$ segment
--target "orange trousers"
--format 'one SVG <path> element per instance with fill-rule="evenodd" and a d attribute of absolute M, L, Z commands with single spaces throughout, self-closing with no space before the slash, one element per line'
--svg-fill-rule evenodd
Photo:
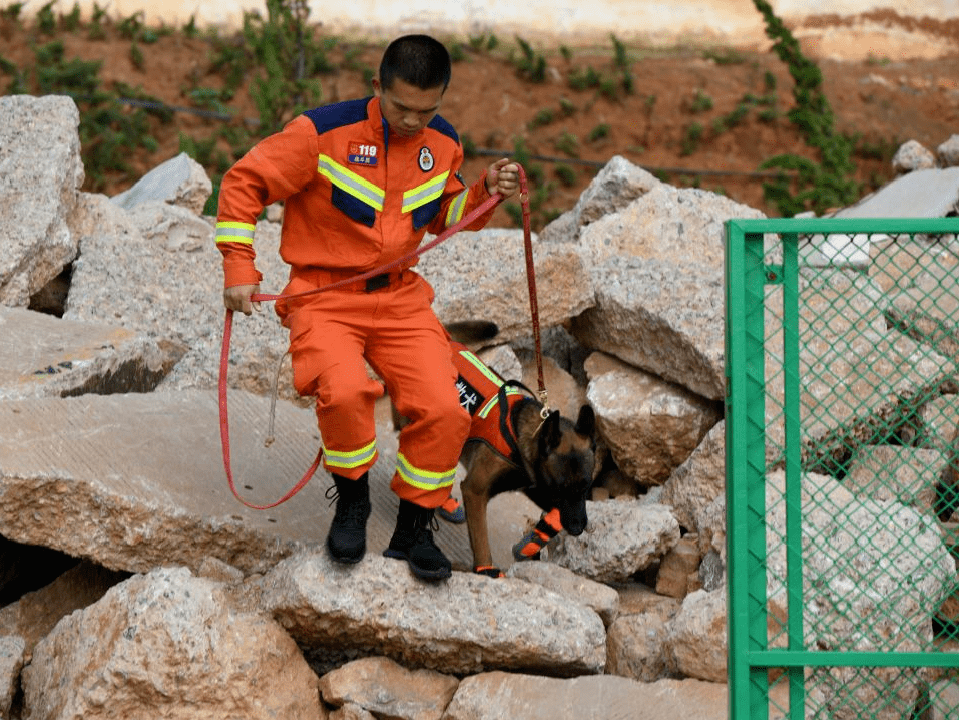
<path fill-rule="evenodd" d="M 450 338 L 432 310 L 433 290 L 417 273 L 407 270 L 390 276 L 389 286 L 367 293 L 362 283 L 301 298 L 277 301 L 276 310 L 289 332 L 295 389 L 303 396 L 316 396 L 316 411 L 324 449 L 324 466 L 329 472 L 356 479 L 370 468 L 377 459 L 374 404 L 386 391 L 399 412 L 411 421 L 400 432 L 397 466 L 390 487 L 399 497 L 425 507 L 438 507 L 449 497 L 459 456 L 471 426 L 468 412 L 461 407 L 456 384 L 457 373 L 451 361 Z M 283 294 L 298 293 L 339 280 L 341 275 L 321 270 L 293 271 Z M 369 376 L 367 362 L 383 383 Z"/>

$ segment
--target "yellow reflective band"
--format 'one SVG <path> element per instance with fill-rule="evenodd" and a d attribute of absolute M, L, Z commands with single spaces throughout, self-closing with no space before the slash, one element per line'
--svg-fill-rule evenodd
<path fill-rule="evenodd" d="M 445 222 L 445 227 L 451 227 L 461 220 L 463 216 L 469 193 L 468 189 L 460 193 L 453 201 L 450 205 Z"/>
<path fill-rule="evenodd" d="M 446 472 L 434 472 L 416 468 L 410 464 L 402 453 L 398 453 L 396 470 L 402 479 L 408 484 L 428 491 L 453 486 L 455 479 L 455 466 Z"/>
<path fill-rule="evenodd" d="M 376 441 L 374 440 L 366 446 L 354 451 L 344 452 L 331 450 L 325 447 L 323 448 L 326 459 L 326 464 L 334 467 L 349 468 L 353 468 L 374 460 L 377 454 L 376 445 Z"/>
<path fill-rule="evenodd" d="M 402 212 L 408 213 L 428 203 L 441 197 L 447 179 L 449 175 L 448 170 L 423 184 L 404 193 L 403 197 Z"/>
<path fill-rule="evenodd" d="M 320 154 L 318 160 L 318 173 L 329 179 L 334 185 L 355 198 L 367 204 L 376 210 L 382 212 L 385 192 L 356 173 L 336 162 L 326 155 Z"/>
<path fill-rule="evenodd" d="M 255 231 L 255 226 L 251 224 L 238 222 L 227 222 L 225 221 L 216 223 L 215 243 L 231 242 L 252 245 Z"/>
<path fill-rule="evenodd" d="M 497 404 L 499 399 L 499 394 L 492 397 L 481 409 L 477 414 L 478 417 L 485 419 Z M 521 395 L 525 394 L 520 390 L 509 386 L 506 391 L 507 396 Z"/>
<path fill-rule="evenodd" d="M 503 382 L 498 375 L 491 370 L 469 350 L 461 350 L 460 355 L 471 364 L 492 383 L 498 387 L 502 386 Z"/>

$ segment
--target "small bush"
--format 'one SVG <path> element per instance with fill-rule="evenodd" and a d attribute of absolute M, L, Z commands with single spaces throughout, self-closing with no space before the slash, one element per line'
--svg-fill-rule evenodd
<path fill-rule="evenodd" d="M 564 187 L 570 188 L 575 186 L 577 182 L 577 176 L 575 170 L 567 164 L 557 164 L 554 168 L 554 172 Z"/>
<path fill-rule="evenodd" d="M 603 123 L 596 126 L 589 132 L 588 137 L 589 142 L 594 142 L 608 137 L 610 132 L 610 125 Z"/>
<path fill-rule="evenodd" d="M 700 89 L 696 89 L 691 100 L 688 102 L 688 108 L 691 113 L 700 113 L 713 109 L 713 101 L 711 97 Z"/>
<path fill-rule="evenodd" d="M 685 129 L 681 142 L 681 155 L 686 156 L 691 154 L 696 151 L 703 134 L 703 128 L 700 123 L 694 122 Z"/>
<path fill-rule="evenodd" d="M 579 142 L 575 134 L 568 132 L 563 132 L 554 142 L 554 147 L 559 151 L 571 157 L 578 157 L 578 148 Z"/>

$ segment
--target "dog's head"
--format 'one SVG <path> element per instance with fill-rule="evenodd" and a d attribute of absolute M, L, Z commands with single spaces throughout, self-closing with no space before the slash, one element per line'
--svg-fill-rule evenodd
<path fill-rule="evenodd" d="M 560 415 L 559 411 L 551 411 L 544 421 L 537 439 L 538 447 L 535 484 L 532 489 L 543 507 L 555 507 L 559 509 L 563 528 L 572 535 L 580 535 L 585 529 L 588 521 L 585 503 L 595 475 L 594 413 L 590 405 L 582 405 L 575 424 Z"/>

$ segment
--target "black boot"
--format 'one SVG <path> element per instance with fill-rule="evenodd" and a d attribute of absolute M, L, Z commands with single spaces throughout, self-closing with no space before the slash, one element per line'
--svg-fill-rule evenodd
<path fill-rule="evenodd" d="M 333 474 L 335 485 L 327 490 L 326 496 L 336 502 L 336 509 L 327 538 L 327 548 L 333 560 L 343 563 L 354 564 L 360 562 L 364 556 L 366 548 L 366 522 L 372 510 L 369 495 L 368 474 L 364 473 L 360 478 L 353 480 Z"/>
<path fill-rule="evenodd" d="M 388 547 L 383 556 L 407 560 L 414 575 L 425 580 L 437 580 L 449 578 L 451 574 L 451 563 L 434 543 L 432 529 L 434 521 L 434 509 L 421 507 L 401 499 L 398 513 L 396 527 Z"/>

